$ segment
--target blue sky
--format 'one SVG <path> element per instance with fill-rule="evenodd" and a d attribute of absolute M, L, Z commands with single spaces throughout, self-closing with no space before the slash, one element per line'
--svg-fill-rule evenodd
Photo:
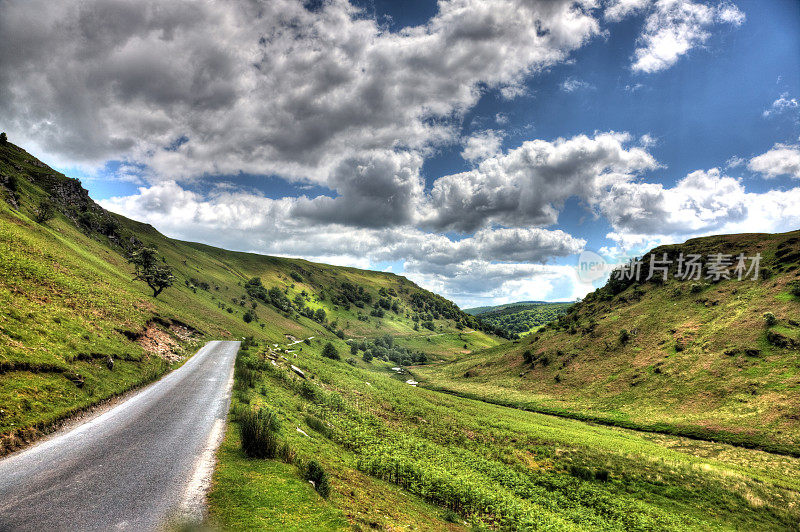
<path fill-rule="evenodd" d="M 37 22 L 24 17 L 25 3 L 13 1 L 0 5 L 0 22 L 18 48 L 0 52 L 1 127 L 17 142 L 70 175 L 81 177 L 91 195 L 109 209 L 149 222 L 168 235 L 230 248 L 396 271 L 467 306 L 530 299 L 570 300 L 592 289 L 573 274 L 579 251 L 597 250 L 614 262 L 655 245 L 720 232 L 792 230 L 800 227 L 800 107 L 800 3 L 786 0 L 750 1 L 645 0 L 401 2 L 211 2 L 199 11 L 181 2 L 93 2 L 49 8 Z"/>

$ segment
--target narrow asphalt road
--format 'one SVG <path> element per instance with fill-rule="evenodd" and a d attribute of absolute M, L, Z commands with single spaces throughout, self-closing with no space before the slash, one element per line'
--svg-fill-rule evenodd
<path fill-rule="evenodd" d="M 222 435 L 229 403 L 233 366 L 240 342 L 209 342 L 181 367 L 107 412 L 63 434 L 58 434 L 30 448 L 0 461 L 0 530 L 154 530 L 179 515 L 196 516 L 202 507 L 205 487 L 210 476 L 214 450 Z"/>

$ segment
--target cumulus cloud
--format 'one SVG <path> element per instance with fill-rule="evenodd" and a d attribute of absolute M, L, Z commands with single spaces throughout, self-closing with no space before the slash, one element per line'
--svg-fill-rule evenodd
<path fill-rule="evenodd" d="M 464 148 L 461 153 L 462 158 L 467 161 L 473 162 L 478 161 L 497 154 L 500 150 L 502 142 L 504 136 L 503 132 L 495 130 L 486 130 L 478 132 L 467 138 L 464 142 Z"/>
<path fill-rule="evenodd" d="M 733 4 L 725 2 L 715 6 L 686 0 L 658 0 L 654 2 L 640 2 L 619 0 L 607 8 L 606 19 L 617 21 L 633 13 L 646 9 L 647 14 L 642 32 L 638 39 L 638 46 L 634 53 L 634 60 L 631 67 L 634 72 L 653 73 L 669 68 L 692 49 L 704 44 L 711 35 L 711 30 L 715 25 L 725 24 L 736 27 L 744 23 L 746 15 Z"/>
<path fill-rule="evenodd" d="M 552 142 L 541 140 L 528 141 L 504 154 L 486 159 L 471 171 L 443 177 L 435 181 L 426 202 L 424 223 L 437 229 L 469 232 L 490 223 L 512 226 L 544 226 L 555 223 L 560 209 L 568 198 L 576 196 L 580 198 L 592 197 L 600 187 L 613 182 L 629 180 L 634 174 L 659 166 L 654 158 L 643 148 L 627 146 L 631 139 L 628 134 L 610 132 L 594 134 L 593 138 L 582 134 L 569 139 L 560 138 Z"/>
<path fill-rule="evenodd" d="M 765 153 L 751 159 L 748 164 L 748 168 L 753 171 L 760 173 L 766 178 L 772 178 L 783 175 L 787 175 L 800 180 L 800 145 L 796 145 L 776 144 L 772 149 Z"/>
<path fill-rule="evenodd" d="M 784 191 L 774 190 L 762 193 L 747 192 L 741 180 L 725 175 L 717 168 L 692 172 L 671 187 L 656 183 L 625 183 L 613 185 L 609 190 L 594 200 L 593 207 L 611 223 L 613 231 L 607 236 L 618 243 L 618 251 L 641 252 L 660 244 L 677 242 L 690 238 L 715 234 L 750 232 L 781 232 L 797 229 L 800 225 L 800 213 L 795 206 L 800 199 L 800 187 Z"/>
<path fill-rule="evenodd" d="M 368 157 L 377 151 L 403 149 L 424 151 L 439 143 L 456 141 L 455 118 L 474 105 L 485 88 L 505 89 L 507 96 L 520 92 L 525 76 L 563 60 L 601 30 L 588 1 L 452 0 L 439 2 L 439 12 L 425 24 L 392 33 L 345 0 L 333 0 L 310 12 L 301 0 L 192 2 L 184 0 L 71 0 L 55 3 L 42 0 L 12 0 L 0 3 L 0 31 L 6 44 L 0 51 L 0 111 L 13 137 L 48 154 L 77 163 L 100 164 L 109 159 L 128 159 L 147 164 L 154 175 L 182 179 L 204 174 L 248 172 L 326 183 L 346 161 Z"/>
<path fill-rule="evenodd" d="M 764 110 L 763 115 L 765 117 L 774 116 L 784 114 L 792 114 L 800 116 L 800 104 L 796 98 L 790 98 L 788 93 L 783 93 L 779 98 L 774 101 L 768 109 Z"/>
<path fill-rule="evenodd" d="M 627 17 L 635 13 L 639 12 L 649 4 L 651 3 L 651 0 L 611 0 L 607 6 L 604 15 L 605 19 L 611 22 L 618 22 Z"/>
<path fill-rule="evenodd" d="M 482 297 L 497 298 L 522 289 L 543 291 L 556 271 L 561 278 L 569 273 L 569 268 L 545 264 L 555 257 L 563 257 L 579 253 L 587 242 L 562 231 L 537 228 L 485 228 L 466 238 L 456 239 L 410 227 L 344 229 L 340 224 L 308 224 L 289 215 L 300 199 L 272 199 L 261 196 L 219 189 L 206 196 L 187 190 L 176 182 L 164 182 L 140 188 L 138 194 L 101 201 L 106 208 L 155 225 L 167 234 L 180 239 L 197 240 L 229 248 L 286 256 L 298 256 L 329 263 L 368 267 L 385 262 L 403 262 L 405 274 L 431 288 L 465 303 L 475 302 Z M 481 281 L 480 272 L 491 274 Z"/>

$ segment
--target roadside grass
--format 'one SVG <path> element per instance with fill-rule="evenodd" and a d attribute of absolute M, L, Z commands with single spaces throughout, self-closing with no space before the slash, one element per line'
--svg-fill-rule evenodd
<path fill-rule="evenodd" d="M 328 503 L 341 510 L 351 526 L 367 528 L 369 523 L 413 528 L 409 520 L 435 515 L 423 529 L 447 529 L 454 514 L 473 527 L 526 528 L 637 530 L 669 529 L 748 530 L 792 530 L 800 516 L 800 460 L 726 445 L 607 427 L 501 407 L 412 387 L 379 372 L 321 358 L 318 344 L 295 360 L 312 378 L 302 381 L 280 364 L 277 368 L 262 358 L 263 347 L 255 347 L 243 356 L 259 377 L 252 387 L 234 393 L 234 404 L 273 408 L 287 429 L 285 436 L 301 460 L 317 459 L 332 476 L 332 492 Z M 234 502 L 224 495 L 235 478 L 217 474 L 212 493 L 212 516 Z M 241 498 L 249 500 L 250 512 L 261 512 L 260 491 L 270 489 L 268 479 Z M 386 514 L 371 507 L 377 497 L 397 510 Z M 222 472 L 232 458 L 226 450 L 218 455 Z M 241 520 L 231 519 L 223 523 L 234 527 L 243 524 L 247 510 L 243 507 Z M 261 470 L 261 461 L 251 460 L 251 469 Z M 311 437 L 305 436 L 291 427 L 300 428 Z M 396 485 L 393 491 L 382 486 Z M 327 429 L 319 431 L 320 421 Z"/>

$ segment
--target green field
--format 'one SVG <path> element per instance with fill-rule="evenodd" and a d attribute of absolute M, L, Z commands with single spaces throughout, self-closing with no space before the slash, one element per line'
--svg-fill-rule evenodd
<path fill-rule="evenodd" d="M 266 346 L 254 346 L 240 353 L 239 367 L 251 372 L 252 387 L 238 386 L 231 409 L 271 409 L 281 422 L 279 438 L 296 452 L 292 465 L 248 458 L 236 447 L 236 421 L 221 452 L 211 498 L 211 518 L 224 528 L 243 529 L 258 519 L 277 527 L 281 514 L 270 502 L 281 499 L 285 484 L 300 476 L 304 461 L 319 460 L 332 478 L 332 494 L 324 501 L 311 488 L 288 499 L 286 511 L 313 512 L 311 520 L 332 527 L 338 514 L 347 517 L 347 528 L 453 529 L 456 521 L 467 528 L 539 529 L 700 530 L 774 530 L 795 528 L 798 517 L 800 459 L 707 442 L 606 427 L 496 406 L 413 387 L 388 372 L 385 364 L 332 362 L 319 356 L 322 342 L 313 344 L 294 362 L 314 378 L 305 381 L 268 361 Z"/>

